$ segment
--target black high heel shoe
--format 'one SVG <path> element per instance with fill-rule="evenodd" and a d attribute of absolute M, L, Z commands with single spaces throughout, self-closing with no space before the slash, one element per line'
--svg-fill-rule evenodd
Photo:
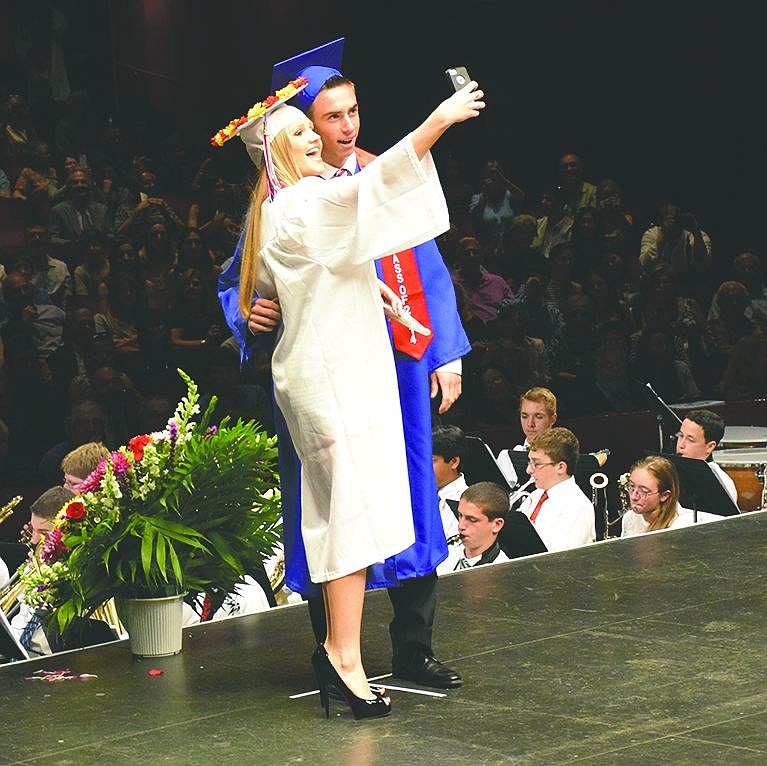
<path fill-rule="evenodd" d="M 355 720 L 380 718 L 389 715 L 391 711 L 391 705 L 382 694 L 376 691 L 375 699 L 366 699 L 360 698 L 353 694 L 333 666 L 323 645 L 318 645 L 312 657 L 312 663 L 319 687 L 321 705 L 324 709 L 326 718 L 329 718 L 329 686 L 333 685 L 350 707 Z"/>

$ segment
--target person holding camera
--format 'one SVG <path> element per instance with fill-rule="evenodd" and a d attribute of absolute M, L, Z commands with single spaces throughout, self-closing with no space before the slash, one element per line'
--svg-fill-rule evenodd
<path fill-rule="evenodd" d="M 441 415 L 451 407 L 461 393 L 461 358 L 471 350 L 457 311 L 451 278 L 433 239 L 412 248 L 414 272 L 420 279 L 432 332 L 431 341 L 417 353 L 403 350 L 403 345 L 395 339 L 393 353 L 407 446 L 407 463 L 416 542 L 409 548 L 368 571 L 368 586 L 388 586 L 394 617 L 389 627 L 393 653 L 393 670 L 398 677 L 435 688 L 455 688 L 462 684 L 460 675 L 435 658 L 432 643 L 437 597 L 436 566 L 447 554 L 432 463 L 432 399 Z M 307 53 L 292 60 L 282 80 L 305 74 L 308 67 L 310 84 L 300 95 L 298 106 L 307 113 L 322 138 L 323 177 L 337 184 L 344 174 L 356 175 L 372 156 L 355 145 L 361 124 L 355 85 L 340 74 L 340 52 L 336 60 L 315 59 Z M 320 591 L 309 579 L 301 527 L 300 467 L 283 422 L 280 439 L 282 492 L 285 521 L 284 534 L 289 588 L 308 597 L 315 636 L 321 641 L 325 631 L 325 614 Z M 240 279 L 236 267 L 223 272 L 218 289 L 230 326 L 248 361 L 254 345 L 273 336 L 282 319 L 279 303 L 258 297 L 245 320 L 231 309 Z M 282 419 L 277 411 L 278 432 Z M 381 260 L 376 264 L 382 276 Z M 310 53 L 320 55 L 322 48 Z"/>
<path fill-rule="evenodd" d="M 660 224 L 647 229 L 643 235 L 639 250 L 639 263 L 644 273 L 657 263 L 665 263 L 673 268 L 681 285 L 685 284 L 689 287 L 698 287 L 707 280 L 711 269 L 711 238 L 700 227 L 698 221 L 692 213 L 685 213 L 675 202 L 665 202 L 660 209 Z M 688 293 L 692 297 L 700 299 L 700 294 Z"/>

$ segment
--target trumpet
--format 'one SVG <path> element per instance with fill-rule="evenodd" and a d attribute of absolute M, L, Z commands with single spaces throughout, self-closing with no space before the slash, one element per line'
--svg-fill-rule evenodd
<path fill-rule="evenodd" d="M 14 509 L 22 500 L 22 496 L 19 495 L 14 497 L 6 504 L 0 509 L 0 524 L 2 523 L 13 515 Z"/>
<path fill-rule="evenodd" d="M 521 500 L 525 500 L 532 492 L 527 491 L 527 487 L 534 482 L 534 478 L 532 476 L 530 479 L 510 494 L 509 499 L 509 508 L 513 509 L 516 504 Z"/>

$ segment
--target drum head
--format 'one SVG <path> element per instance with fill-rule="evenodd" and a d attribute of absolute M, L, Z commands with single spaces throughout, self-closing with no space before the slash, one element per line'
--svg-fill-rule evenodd
<path fill-rule="evenodd" d="M 732 448 L 751 446 L 763 446 L 767 447 L 767 428 L 754 426 L 726 426 L 724 435 L 719 444 L 723 447 Z"/>
<path fill-rule="evenodd" d="M 737 449 L 715 450 L 712 454 L 713 460 L 721 466 L 747 466 L 756 467 L 767 463 L 767 448 L 763 449 L 758 449 L 745 448 L 741 449 Z"/>

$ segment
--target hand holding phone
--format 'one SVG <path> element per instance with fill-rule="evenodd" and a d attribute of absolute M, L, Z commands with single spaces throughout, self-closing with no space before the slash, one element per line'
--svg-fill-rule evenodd
<path fill-rule="evenodd" d="M 466 86 L 471 80 L 469 73 L 465 67 L 453 67 L 445 70 L 445 74 L 456 92 Z"/>

